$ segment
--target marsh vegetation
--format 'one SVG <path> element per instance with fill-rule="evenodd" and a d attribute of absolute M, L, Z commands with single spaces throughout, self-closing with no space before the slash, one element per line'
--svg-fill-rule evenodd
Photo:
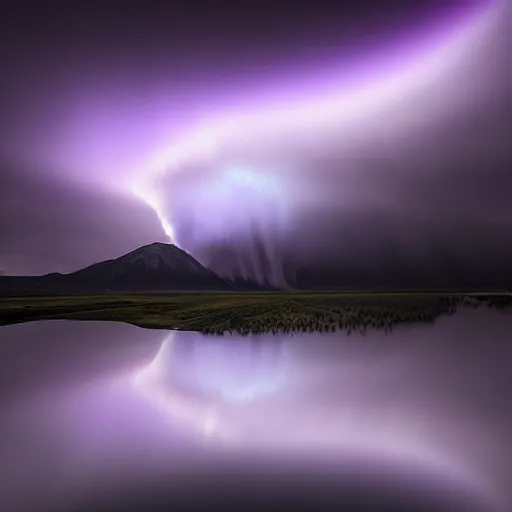
<path fill-rule="evenodd" d="M 432 322 L 441 315 L 454 313 L 458 307 L 476 308 L 481 306 L 504 307 L 512 303 L 512 297 L 508 295 L 475 295 L 419 293 L 279 293 L 244 292 L 240 293 L 189 293 L 67 296 L 43 297 L 20 297 L 0 300 L 0 325 L 47 319 L 100 320 L 125 322 L 142 327 L 197 331 L 204 334 L 221 335 L 227 333 L 252 334 L 345 331 L 349 334 L 354 331 L 363 332 L 367 329 L 378 329 L 390 331 L 398 325 L 416 322 Z"/>

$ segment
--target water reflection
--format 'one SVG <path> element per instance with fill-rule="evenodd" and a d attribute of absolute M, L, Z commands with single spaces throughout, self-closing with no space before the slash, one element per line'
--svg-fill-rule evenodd
<path fill-rule="evenodd" d="M 263 343 L 255 337 L 223 339 L 217 340 L 196 335 L 195 333 L 178 333 L 174 332 L 163 343 L 158 360 L 170 386 L 185 389 L 190 393 L 196 392 L 209 396 L 212 401 L 217 399 L 231 403 L 248 403 L 276 391 L 284 377 L 283 350 L 282 338 L 270 338 Z"/>
<path fill-rule="evenodd" d="M 207 436 L 230 437 L 230 425 L 225 419 L 234 412 L 239 414 L 241 408 L 276 393 L 282 385 L 286 375 L 283 354 L 282 339 L 278 337 L 262 340 L 255 337 L 237 337 L 217 339 L 207 338 L 196 333 L 171 332 L 167 335 L 157 355 L 150 365 L 134 376 L 134 386 L 172 419 L 183 421 Z"/>
<path fill-rule="evenodd" d="M 512 448 L 508 443 L 512 425 L 512 407 L 510 403 L 512 348 L 512 316 L 492 310 L 467 311 L 439 320 L 435 326 L 408 326 L 387 336 L 382 332 L 368 332 L 365 337 L 340 335 L 336 333 L 273 337 L 207 337 L 191 332 L 148 331 L 121 324 L 57 321 L 0 328 L 0 498 L 3 511 L 165 510 L 170 506 L 200 505 L 200 494 L 209 496 L 211 506 L 241 508 L 253 501 L 263 507 L 300 498 L 316 511 L 323 496 L 334 506 L 352 510 L 506 512 L 511 509 Z"/>

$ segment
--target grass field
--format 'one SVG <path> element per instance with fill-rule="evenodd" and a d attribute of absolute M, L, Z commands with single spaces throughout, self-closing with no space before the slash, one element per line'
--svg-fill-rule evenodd
<path fill-rule="evenodd" d="M 325 332 L 343 329 L 348 331 L 372 328 L 389 330 L 398 324 L 417 322 L 431 322 L 441 314 L 452 314 L 458 305 L 474 307 L 484 304 L 495 306 L 504 306 L 511 303 L 511 296 L 464 296 L 460 294 L 414 293 L 318 293 L 242 292 L 238 293 L 191 293 L 100 295 L 0 298 L 0 325 L 48 319 L 97 320 L 126 322 L 141 327 L 198 331 L 207 334 L 222 334 L 226 332 L 236 332 L 241 334 L 279 332 Z"/>

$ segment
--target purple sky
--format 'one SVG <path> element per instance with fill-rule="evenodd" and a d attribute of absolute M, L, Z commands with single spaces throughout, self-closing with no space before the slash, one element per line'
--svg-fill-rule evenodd
<path fill-rule="evenodd" d="M 99 260 L 114 257 L 148 242 L 169 240 L 154 209 L 133 191 L 134 182 L 158 193 L 158 213 L 172 229 L 174 241 L 212 268 L 228 275 L 241 274 L 280 283 L 300 272 L 351 277 L 355 285 L 364 282 L 407 283 L 422 275 L 426 283 L 446 284 L 456 274 L 460 280 L 502 285 L 511 281 L 512 184 L 510 134 L 512 130 L 512 80 L 506 64 L 510 61 L 510 8 L 503 2 L 387 2 L 381 6 L 364 1 L 351 8 L 329 8 L 318 2 L 291 10 L 283 6 L 178 5 L 162 10 L 148 3 L 143 7 L 84 6 L 76 10 L 11 7 L 0 31 L 3 75 L 0 95 L 0 273 L 29 274 L 73 270 Z M 215 150 L 201 155 L 194 137 L 204 129 L 213 139 Z M 155 157 L 174 151 L 182 156 L 177 163 L 164 159 L 159 178 L 153 175 Z M 232 131 L 219 131 L 219 123 L 238 122 Z"/>

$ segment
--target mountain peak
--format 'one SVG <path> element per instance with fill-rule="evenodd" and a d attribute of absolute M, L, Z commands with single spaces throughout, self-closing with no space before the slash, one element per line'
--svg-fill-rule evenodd
<path fill-rule="evenodd" d="M 204 266 L 191 255 L 173 244 L 158 242 L 154 242 L 114 259 L 96 263 L 80 270 L 67 274 L 59 274 L 55 273 L 42 276 L 12 278 L 4 277 L 0 278 L 0 294 L 13 293 L 84 293 L 141 291 L 190 290 L 232 290 L 232 286 L 218 275 Z"/>
<path fill-rule="evenodd" d="M 140 266 L 153 270 L 162 269 L 189 273 L 204 272 L 208 270 L 205 267 L 188 253 L 173 244 L 154 242 L 154 243 L 141 247 L 117 259 L 131 265 Z"/>
<path fill-rule="evenodd" d="M 176 289 L 180 290 L 215 289 L 221 290 L 230 289 L 230 285 L 215 273 L 205 267 L 191 255 L 173 244 L 155 242 L 136 249 L 115 259 L 97 263 L 69 275 L 69 279 L 75 284 L 79 282 L 81 286 L 93 287 L 101 290 L 169 290 Z"/>
<path fill-rule="evenodd" d="M 139 247 L 126 254 L 136 253 L 157 251 L 176 250 L 180 251 L 182 250 L 172 243 L 154 242 L 149 244 Z"/>
<path fill-rule="evenodd" d="M 153 242 L 151 243 L 140 247 L 136 250 L 141 250 L 150 248 L 154 247 L 157 247 L 178 248 L 175 244 L 163 242 Z"/>

